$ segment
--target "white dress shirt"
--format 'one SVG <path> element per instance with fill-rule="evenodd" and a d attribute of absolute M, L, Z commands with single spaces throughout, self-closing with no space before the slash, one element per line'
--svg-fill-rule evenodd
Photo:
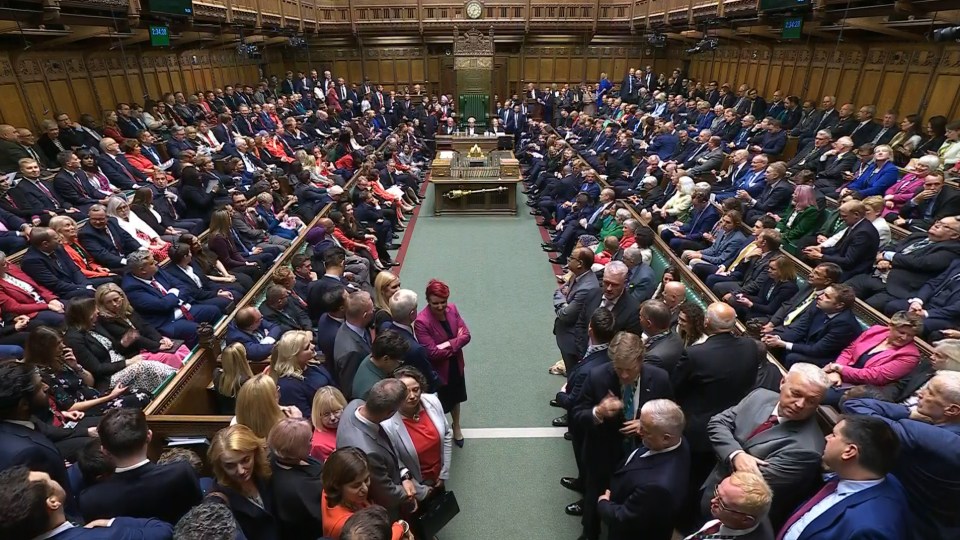
<path fill-rule="evenodd" d="M 797 540 L 805 528 L 824 513 L 847 497 L 861 491 L 879 485 L 885 480 L 880 478 L 879 480 L 861 481 L 841 480 L 838 485 L 836 491 L 826 497 L 811 508 L 787 530 L 783 537 L 783 540 Z"/>

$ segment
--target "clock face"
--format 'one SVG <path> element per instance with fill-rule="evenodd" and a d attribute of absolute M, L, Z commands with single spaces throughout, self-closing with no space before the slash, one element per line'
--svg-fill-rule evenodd
<path fill-rule="evenodd" d="M 472 2 L 466 5 L 466 13 L 469 18 L 476 19 L 480 17 L 482 12 L 482 5 L 478 2 Z"/>

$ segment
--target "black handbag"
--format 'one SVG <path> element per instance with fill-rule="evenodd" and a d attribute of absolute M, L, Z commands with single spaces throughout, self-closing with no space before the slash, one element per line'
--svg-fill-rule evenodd
<path fill-rule="evenodd" d="M 453 491 L 445 491 L 423 502 L 423 509 L 410 523 L 416 538 L 428 540 L 434 537 L 441 530 L 461 511 Z"/>

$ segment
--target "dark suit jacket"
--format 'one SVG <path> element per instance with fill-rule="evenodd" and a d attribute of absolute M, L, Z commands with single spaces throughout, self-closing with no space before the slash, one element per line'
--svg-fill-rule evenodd
<path fill-rule="evenodd" d="M 838 159 L 835 155 L 828 158 L 822 163 L 822 167 L 817 175 L 817 179 L 827 179 L 838 185 L 842 178 L 842 173 L 851 171 L 856 165 L 858 158 L 855 152 L 851 151 L 846 153 Z"/>
<path fill-rule="evenodd" d="M 141 247 L 139 243 L 124 230 L 120 227 L 115 218 L 107 217 L 107 229 L 96 229 L 89 222 L 78 229 L 78 240 L 96 262 L 113 270 L 123 270 L 124 264 L 120 261 Z"/>
<path fill-rule="evenodd" d="M 127 367 L 124 362 L 112 362 L 110 358 L 109 349 L 105 347 L 88 332 L 81 331 L 70 327 L 64 337 L 64 343 L 73 350 L 79 364 L 93 375 L 96 387 L 100 390 L 108 390 L 111 376 Z M 98 322 L 92 330 L 103 336 L 109 337 L 110 335 Z"/>
<path fill-rule="evenodd" d="M 786 209 L 789 205 L 794 191 L 794 186 L 788 180 L 784 179 L 772 184 L 765 186 L 759 197 L 757 197 L 756 202 L 751 209 L 752 212 L 757 212 L 764 214 L 768 212 L 779 213 Z"/>
<path fill-rule="evenodd" d="M 196 283 L 180 266 L 172 263 L 164 267 L 161 271 L 169 282 L 180 291 L 180 297 L 186 303 L 191 303 L 216 298 L 220 288 L 210 280 L 196 262 L 191 262 L 191 267 L 197 277 L 200 279 L 201 284 L 199 287 Z"/>
<path fill-rule="evenodd" d="M 852 309 L 845 309 L 829 319 L 816 305 L 804 310 L 780 336 L 782 340 L 793 344 L 790 352 L 795 353 L 809 358 L 822 360 L 824 365 L 836 359 L 840 352 L 856 339 L 861 334 L 862 329 Z"/>
<path fill-rule="evenodd" d="M 612 312 L 615 319 L 615 326 L 616 332 L 625 331 L 638 335 L 642 335 L 642 329 L 639 322 L 639 301 L 631 295 L 624 292 L 613 307 Z M 602 292 L 593 296 L 592 300 L 585 304 L 585 313 L 588 320 L 596 310 L 600 307 L 603 297 Z"/>
<path fill-rule="evenodd" d="M 92 188 L 86 182 L 86 173 L 79 169 L 74 175 L 65 169 L 61 169 L 54 178 L 53 183 L 53 188 L 59 197 L 73 206 L 82 207 L 88 207 L 99 202 L 99 200 L 91 196 Z M 83 178 L 78 181 L 77 176 Z"/>
<path fill-rule="evenodd" d="M 900 216 L 908 220 L 908 225 L 916 229 L 925 230 L 936 221 L 943 217 L 960 215 L 960 194 L 952 187 L 944 186 L 940 193 L 932 199 L 917 204 L 911 199 L 900 208 Z M 925 217 L 929 211 L 930 218 Z"/>
<path fill-rule="evenodd" d="M 332 366 L 334 354 L 334 346 L 337 333 L 342 325 L 342 321 L 339 321 L 330 317 L 329 313 L 324 313 L 319 319 L 316 332 L 317 340 L 316 338 L 317 347 L 323 354 L 328 366 Z M 337 374 L 333 373 L 334 377 Z M 330 371 L 336 371 L 335 369 Z"/>
<path fill-rule="evenodd" d="M 876 228 L 867 220 L 863 219 L 852 227 L 847 229 L 845 234 L 835 246 L 822 249 L 822 262 L 830 262 L 838 264 L 843 270 L 840 281 L 845 281 L 854 275 L 867 273 L 871 271 L 879 245 L 879 234 Z"/>
<path fill-rule="evenodd" d="M 29 247 L 26 252 L 20 266 L 25 273 L 33 278 L 35 282 L 45 287 L 60 297 L 73 293 L 79 288 L 83 288 L 92 284 L 65 252 L 62 247 L 58 247 L 51 256 L 47 256 L 35 248 Z"/>
<path fill-rule="evenodd" d="M 948 268 L 953 261 L 960 257 L 960 240 L 951 240 L 932 243 L 909 253 L 903 253 L 904 249 L 927 238 L 927 232 L 922 233 L 915 233 L 898 242 L 892 249 L 895 253 L 891 262 L 891 269 L 887 277 L 886 286 L 887 292 L 896 297 L 902 299 L 910 298 L 926 283 Z"/>
<path fill-rule="evenodd" d="M 260 344 L 261 336 L 242 330 L 234 323 L 229 323 L 225 339 L 227 344 L 239 343 L 244 346 L 249 361 L 262 361 L 267 360 L 273 350 L 274 344 Z M 282 334 L 281 328 L 273 323 L 264 318 L 261 323 L 258 333 L 268 335 L 279 341 Z"/>
<path fill-rule="evenodd" d="M 960 316 L 960 280 L 952 279 L 960 273 L 960 259 L 957 259 L 943 272 L 923 285 L 915 296 L 924 301 L 924 310 L 928 312 L 928 318 L 956 321 Z"/>
<path fill-rule="evenodd" d="M 628 276 L 627 292 L 640 303 L 652 298 L 658 284 L 652 268 L 647 263 L 640 263 L 637 267 L 633 268 Z"/>
<path fill-rule="evenodd" d="M 317 531 L 322 531 L 321 518 L 321 507 L 317 503 L 320 499 L 323 486 L 321 482 L 321 462 L 309 457 L 306 463 L 290 467 L 279 465 L 275 456 L 271 456 L 271 466 L 273 473 L 270 480 L 275 517 L 279 524 L 281 536 L 284 540 L 316 540 Z"/>
<path fill-rule="evenodd" d="M 428 388 L 423 391 L 434 394 L 441 385 L 441 380 L 430 362 L 427 349 L 421 345 L 410 331 L 396 324 L 394 321 L 390 320 L 380 327 L 380 331 L 389 330 L 395 331 L 402 336 L 409 346 L 408 351 L 404 358 L 404 364 L 417 368 L 427 378 Z"/>
<path fill-rule="evenodd" d="M 364 358 L 371 353 L 370 345 L 345 323 L 340 326 L 335 338 L 333 364 L 327 364 L 333 367 L 336 378 L 348 399 L 353 387 L 353 381 L 359 365 Z"/>
<path fill-rule="evenodd" d="M 622 385 L 611 363 L 604 363 L 593 368 L 588 374 L 583 387 L 583 393 L 572 411 L 571 425 L 574 425 L 585 434 L 585 441 L 582 452 L 583 462 L 588 469 L 602 478 L 613 472 L 616 465 L 623 457 L 623 436 L 620 432 L 625 419 L 621 416 L 605 419 L 597 424 L 592 410 L 610 393 L 622 399 Z M 639 381 L 640 391 L 639 398 L 635 413 L 638 414 L 644 403 L 654 399 L 672 399 L 673 393 L 668 373 L 654 365 L 644 364 L 641 369 Z"/>
<path fill-rule="evenodd" d="M 675 332 L 668 332 L 655 336 L 648 337 L 645 347 L 644 362 L 659 367 L 663 369 L 673 376 L 677 366 L 682 361 L 685 351 L 683 340 Z"/>
<path fill-rule="evenodd" d="M 69 489 L 69 484 L 63 458 L 51 440 L 42 433 L 40 421 L 35 419 L 34 422 L 38 429 L 32 429 L 16 424 L 0 421 L 0 471 L 19 465 L 24 465 L 32 470 L 46 472 L 65 489 Z M 74 499 L 68 495 L 69 505 Z"/>
<path fill-rule="evenodd" d="M 307 302 L 308 308 L 308 313 L 311 320 L 318 320 L 321 315 L 328 309 L 323 303 L 323 296 L 329 291 L 339 287 L 345 287 L 348 283 L 344 280 L 335 278 L 325 274 L 318 277 L 318 279 L 309 283 L 306 295 L 302 298 Z"/>
<path fill-rule="evenodd" d="M 859 123 L 855 125 L 850 135 L 856 147 L 871 142 L 877 134 L 881 128 L 880 124 L 872 120 L 864 125 L 860 126 Z"/>
<path fill-rule="evenodd" d="M 121 287 L 127 296 L 132 308 L 138 312 L 146 323 L 155 327 L 159 327 L 174 320 L 174 312 L 180 304 L 180 298 L 170 293 L 163 295 L 153 286 L 128 274 L 123 277 Z M 161 273 L 157 273 L 155 279 L 168 291 L 175 286 Z"/>
<path fill-rule="evenodd" d="M 261 507 L 253 503 L 242 494 L 230 488 L 215 484 L 211 491 L 223 493 L 227 497 L 229 506 L 237 523 L 243 534 L 247 539 L 270 540 L 281 540 L 279 524 L 275 516 L 277 511 L 273 506 L 274 500 L 272 486 L 269 482 L 263 482 L 256 480 L 258 490 L 265 507 Z"/>
<path fill-rule="evenodd" d="M 89 487 L 82 492 L 79 498 L 82 515 L 86 521 L 122 516 L 138 518 L 154 518 L 174 524 L 195 505 L 201 503 L 202 495 L 198 476 L 187 462 L 177 462 L 161 465 L 152 462 L 132 470 L 114 474 L 105 480 Z"/>
<path fill-rule="evenodd" d="M 110 183 L 122 189 L 132 189 L 135 181 L 140 183 L 149 181 L 147 177 L 143 172 L 130 165 L 122 154 L 117 156 L 117 159 L 102 153 L 98 160 L 98 164 L 101 170 L 108 179 Z M 130 172 L 129 175 L 124 171 Z"/>
<path fill-rule="evenodd" d="M 909 538 L 915 531 L 910 528 L 911 517 L 909 513 L 906 494 L 900 481 L 892 474 L 888 474 L 884 482 L 845 497 L 807 524 L 796 540 L 845 540 L 853 538 L 869 538 L 879 540 L 893 540 Z"/>
<path fill-rule="evenodd" d="M 622 464 L 612 477 L 610 485 L 610 499 L 598 502 L 598 511 L 601 519 L 609 526 L 609 540 L 632 540 L 640 538 L 647 540 L 670 540 L 688 488 L 690 465 L 690 449 L 684 440 L 679 448 L 668 452 L 641 457 L 648 450 L 641 445 L 635 452 L 629 462 Z"/>
<path fill-rule="evenodd" d="M 765 357 L 759 342 L 744 336 L 736 336 L 727 332 L 709 336 L 703 343 L 688 347 L 685 356 L 678 365 L 672 377 L 677 402 L 684 411 L 686 418 L 685 438 L 689 443 L 693 452 L 700 453 L 710 452 L 712 448 L 707 434 L 707 424 L 712 416 L 736 404 L 754 388 L 758 372 Z"/>
<path fill-rule="evenodd" d="M 584 389 L 584 385 L 590 372 L 597 366 L 605 364 L 609 362 L 608 349 L 604 349 L 594 352 L 586 356 L 571 369 L 567 376 L 566 391 L 559 391 L 556 395 L 556 400 L 561 406 L 569 411 L 578 403 L 582 396 Z"/>
<path fill-rule="evenodd" d="M 305 310 L 296 305 L 294 299 L 288 299 L 287 305 L 281 310 L 276 310 L 265 303 L 261 304 L 260 309 L 263 319 L 272 323 L 280 329 L 281 335 L 286 332 L 292 330 L 308 331 L 312 332 L 312 323 Z"/>
<path fill-rule="evenodd" d="M 8 193 L 16 200 L 19 207 L 34 214 L 39 214 L 51 211 L 61 214 L 68 208 L 72 208 L 71 204 L 58 195 L 56 187 L 44 182 L 44 186 L 49 190 L 51 197 L 45 193 L 31 181 L 22 178 Z"/>
<path fill-rule="evenodd" d="M 173 525 L 162 521 L 153 519 L 143 519 L 124 517 L 117 517 L 110 527 L 96 527 L 92 528 L 76 527 L 70 528 L 50 538 L 54 540 L 169 540 L 173 533 Z"/>

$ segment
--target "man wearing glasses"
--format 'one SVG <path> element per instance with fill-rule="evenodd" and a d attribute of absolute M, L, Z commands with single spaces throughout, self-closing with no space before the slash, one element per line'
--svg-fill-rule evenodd
<path fill-rule="evenodd" d="M 739 540 L 769 540 L 774 538 L 774 532 L 767 516 L 772 500 L 772 491 L 762 476 L 746 471 L 735 471 L 717 485 L 710 503 L 710 512 L 714 519 L 709 520 L 695 533 L 685 538 L 685 540 L 699 540 L 709 538 L 735 538 Z"/>

